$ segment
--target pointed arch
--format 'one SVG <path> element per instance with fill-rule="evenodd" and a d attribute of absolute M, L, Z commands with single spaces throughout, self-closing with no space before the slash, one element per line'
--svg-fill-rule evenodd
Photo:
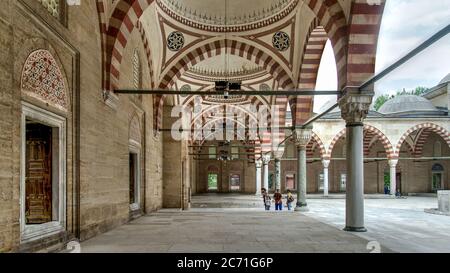
<path fill-rule="evenodd" d="M 196 48 L 185 54 L 185 57 L 181 59 L 175 64 L 161 77 L 162 79 L 159 88 L 164 89 L 176 82 L 189 67 L 209 58 L 223 54 L 237 55 L 261 66 L 269 72 L 279 84 L 281 88 L 293 88 L 294 85 L 289 73 L 275 60 L 269 55 L 260 49 L 258 48 L 240 41 L 227 39 L 223 39 L 210 42 Z M 164 98 L 164 96 L 154 96 L 154 115 L 156 118 L 154 122 L 154 127 L 156 132 L 161 126 L 162 122 L 162 113 Z M 282 108 L 286 108 L 287 98 L 278 98 L 277 104 Z M 279 119 L 283 119 L 282 115 Z"/>
<path fill-rule="evenodd" d="M 320 26 L 318 20 L 316 19 L 312 21 L 310 28 L 310 32 L 306 40 L 299 74 L 298 85 L 299 90 L 305 89 L 308 90 L 315 90 L 316 87 L 317 77 L 322 57 L 328 38 L 327 34 L 323 26 Z M 314 96 L 308 97 L 290 97 L 289 102 L 291 107 L 293 123 L 295 125 L 301 125 L 307 121 L 312 115 L 314 104 Z"/>
<path fill-rule="evenodd" d="M 433 132 L 442 137 L 449 147 L 450 147 L 450 135 L 449 131 L 442 127 L 436 124 L 432 123 L 424 123 L 415 126 L 406 131 L 402 136 L 398 142 L 395 150 L 398 155 L 403 144 L 406 140 L 408 136 L 418 130 L 426 129 L 429 131 Z M 415 152 L 416 148 L 414 147 L 413 149 L 415 154 Z"/>

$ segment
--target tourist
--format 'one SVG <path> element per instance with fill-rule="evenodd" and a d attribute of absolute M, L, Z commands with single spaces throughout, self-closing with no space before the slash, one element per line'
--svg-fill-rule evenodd
<path fill-rule="evenodd" d="M 283 206 L 282 199 L 282 194 L 281 194 L 279 189 L 277 189 L 275 195 L 274 193 L 275 206 L 275 210 L 279 210 L 281 211 Z"/>
<path fill-rule="evenodd" d="M 265 208 L 265 210 L 269 211 L 271 206 L 271 199 L 267 192 L 268 191 L 264 188 L 263 187 L 261 191 L 263 196 L 263 201 Z"/>
<path fill-rule="evenodd" d="M 287 190 L 287 207 L 289 211 L 292 210 L 292 203 L 294 202 L 294 198 L 290 190 Z"/>

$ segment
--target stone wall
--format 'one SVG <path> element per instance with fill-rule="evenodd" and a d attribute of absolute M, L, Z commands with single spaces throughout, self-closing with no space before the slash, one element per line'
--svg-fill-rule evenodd
<path fill-rule="evenodd" d="M 40 107 L 55 112 L 51 107 L 35 99 L 23 97 L 20 90 L 20 76 L 25 59 L 34 49 L 48 49 L 61 65 L 70 97 L 70 110 L 67 116 L 67 232 L 73 236 L 77 233 L 78 216 L 80 220 L 80 237 L 84 240 L 111 229 L 128 221 L 130 216 L 129 199 L 129 117 L 138 112 L 142 132 L 141 209 L 145 212 L 153 211 L 162 207 L 162 138 L 153 132 L 152 125 L 153 115 L 152 96 L 145 96 L 141 102 L 132 99 L 128 96 L 120 95 L 117 110 L 105 105 L 102 94 L 102 76 L 100 32 L 95 1 L 82 1 L 81 5 L 69 7 L 67 25 L 60 22 L 46 11 L 36 0 L 5 0 L 0 2 L 0 179 L 0 252 L 23 250 L 28 251 L 20 243 L 20 227 L 19 223 L 20 211 L 19 202 L 21 134 L 20 121 L 21 111 L 20 107 L 21 101 L 28 101 Z M 136 48 L 140 54 L 144 88 L 150 87 L 150 80 L 145 51 L 139 34 L 136 29 L 127 45 L 121 67 L 120 87 L 127 88 L 132 87 L 132 55 Z M 75 122 L 78 113 L 82 122 Z M 80 207 L 77 207 L 77 197 L 80 197 Z M 77 133 L 81 144 L 77 146 Z M 40 245 L 47 246 L 44 240 Z M 81 161 L 76 161 L 78 154 Z M 79 59 L 79 70 L 76 66 Z M 80 193 L 76 192 L 79 185 Z"/>

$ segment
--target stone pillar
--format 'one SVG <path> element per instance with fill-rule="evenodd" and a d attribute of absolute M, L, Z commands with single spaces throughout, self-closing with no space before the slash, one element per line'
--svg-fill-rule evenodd
<path fill-rule="evenodd" d="M 397 185 L 396 184 L 396 173 L 397 175 L 396 168 L 398 163 L 398 159 L 391 159 L 390 161 L 389 159 L 390 173 L 390 194 L 395 196 L 396 194 Z"/>
<path fill-rule="evenodd" d="M 281 193 L 281 162 L 280 158 L 275 158 L 275 190 L 279 189 Z"/>
<path fill-rule="evenodd" d="M 270 155 L 265 155 L 262 157 L 263 169 L 263 186 L 269 193 L 269 168 L 268 164 L 270 163 L 270 159 L 271 159 Z"/>
<path fill-rule="evenodd" d="M 327 197 L 328 197 L 329 193 L 329 166 L 331 161 L 329 160 L 323 160 L 322 163 L 323 163 L 324 171 L 323 170 L 324 178 L 323 176 L 324 182 L 324 196 Z"/>
<path fill-rule="evenodd" d="M 297 182 L 297 202 L 296 206 L 295 211 L 302 211 L 304 212 L 309 210 L 307 206 L 306 196 L 307 190 L 307 162 L 306 149 L 307 145 L 311 138 L 312 134 L 312 129 L 296 129 L 293 136 L 294 136 L 295 143 L 297 148 L 298 156 Z"/>
<path fill-rule="evenodd" d="M 364 162 L 363 139 L 363 120 L 367 117 L 372 100 L 373 94 L 367 95 L 347 92 L 347 94 L 339 101 L 342 117 L 346 122 L 347 164 L 346 206 L 346 224 L 345 231 L 356 232 L 366 232 L 364 221 Z"/>
<path fill-rule="evenodd" d="M 262 161 L 260 160 L 258 160 L 255 162 L 256 166 L 256 192 L 255 194 L 259 196 L 260 194 L 261 196 L 261 175 Z"/>

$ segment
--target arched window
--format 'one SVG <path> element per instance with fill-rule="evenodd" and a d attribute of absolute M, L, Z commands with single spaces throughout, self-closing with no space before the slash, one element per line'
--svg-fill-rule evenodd
<path fill-rule="evenodd" d="M 133 74 L 133 88 L 137 90 L 142 88 L 142 79 L 141 64 L 139 56 L 139 53 L 137 49 L 135 49 L 133 56 L 132 64 Z M 142 100 L 142 95 L 137 95 L 137 99 Z"/>
<path fill-rule="evenodd" d="M 440 141 L 436 141 L 434 144 L 434 151 L 433 153 L 434 157 L 441 157 L 442 155 L 442 145 Z"/>

